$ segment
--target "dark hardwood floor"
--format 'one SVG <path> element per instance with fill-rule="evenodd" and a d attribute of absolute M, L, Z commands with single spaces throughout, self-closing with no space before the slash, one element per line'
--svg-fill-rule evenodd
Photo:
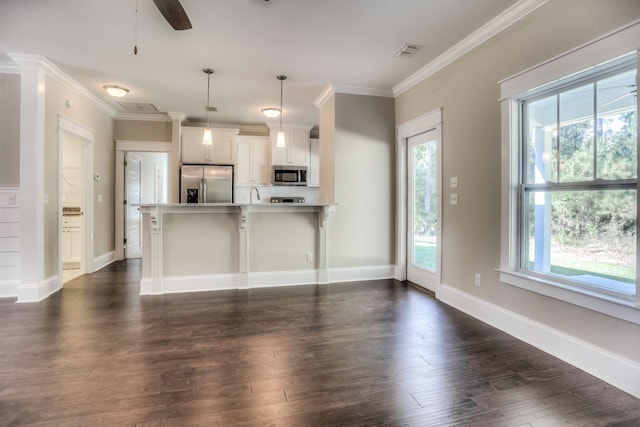
<path fill-rule="evenodd" d="M 428 295 L 394 280 L 324 285 L 139 297 L 140 262 L 135 261 L 118 262 L 96 273 L 76 279 L 47 300 L 36 304 L 16 304 L 10 299 L 0 300 L 0 425 L 105 426 L 203 425 L 299 426 L 458 425 L 535 426 L 636 426 L 640 425 L 640 401 L 571 366 L 439 302 Z"/>

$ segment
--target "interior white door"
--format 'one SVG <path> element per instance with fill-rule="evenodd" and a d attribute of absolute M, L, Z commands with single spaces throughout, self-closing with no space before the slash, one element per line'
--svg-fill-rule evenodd
<path fill-rule="evenodd" d="M 141 257 L 141 219 L 139 209 L 136 205 L 140 203 L 141 158 L 135 154 L 131 153 L 127 153 L 125 160 L 125 183 L 126 193 L 125 220 L 126 239 L 125 250 L 126 258 L 137 258 Z"/>
<path fill-rule="evenodd" d="M 435 292 L 440 282 L 441 209 L 440 144 L 440 127 L 408 138 L 407 149 L 408 172 L 407 187 L 408 192 L 407 203 L 408 220 L 407 225 L 407 279 L 412 282 Z"/>

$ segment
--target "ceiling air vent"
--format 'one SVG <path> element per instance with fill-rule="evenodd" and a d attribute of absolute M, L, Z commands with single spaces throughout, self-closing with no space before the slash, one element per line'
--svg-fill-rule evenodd
<path fill-rule="evenodd" d="M 397 57 L 403 58 L 407 58 L 411 56 L 418 50 L 422 47 L 421 45 L 413 44 L 404 44 L 395 54 L 394 56 Z"/>
<path fill-rule="evenodd" d="M 153 104 L 147 103 L 125 102 L 119 102 L 118 104 L 123 108 L 124 108 L 126 112 L 137 113 L 158 113 L 159 111 Z"/>

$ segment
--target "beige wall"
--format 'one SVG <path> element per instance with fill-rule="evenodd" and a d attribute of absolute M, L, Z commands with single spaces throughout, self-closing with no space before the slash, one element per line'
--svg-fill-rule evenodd
<path fill-rule="evenodd" d="M 395 155 L 394 100 L 390 98 L 358 95 L 335 94 L 335 135 L 334 140 L 335 162 L 335 202 L 339 205 L 330 218 L 328 241 L 328 268 L 390 265 L 395 264 Z M 321 127 L 321 146 L 325 129 Z"/>
<path fill-rule="evenodd" d="M 319 142 L 320 176 L 319 201 L 322 203 L 335 203 L 335 128 L 336 124 L 335 119 L 335 95 L 331 95 L 321 107 L 319 114 L 320 129 Z"/>
<path fill-rule="evenodd" d="M 51 77 L 45 79 L 45 187 L 44 191 L 50 201 L 45 207 L 45 277 L 56 276 L 58 269 L 58 180 L 60 172 L 58 166 L 58 117 L 62 116 L 93 130 L 95 134 L 94 153 L 94 172 L 100 174 L 101 179 L 87 184 L 94 186 L 93 208 L 94 212 L 94 258 L 114 250 L 114 184 L 115 159 L 113 126 L 114 120 L 71 90 L 67 88 Z M 71 109 L 64 106 L 67 99 L 71 101 Z M 100 194 L 103 200 L 100 204 L 97 200 Z"/>
<path fill-rule="evenodd" d="M 446 184 L 451 176 L 458 176 L 458 206 L 443 204 L 442 282 L 524 316 L 625 356 L 640 362 L 639 326 L 500 283 L 498 274 L 494 269 L 498 267 L 500 254 L 501 132 L 498 81 L 524 70 L 640 18 L 640 2 L 636 0 L 584 0 L 577 2 L 562 0 L 552 0 L 529 16 L 397 98 L 396 103 L 396 122 L 401 124 L 437 108 L 443 108 L 443 179 Z M 474 286 L 474 273 L 483 274 L 483 285 L 479 288 Z M 450 190 L 445 186 L 443 200 L 447 200 Z"/>
<path fill-rule="evenodd" d="M 139 141 L 172 142 L 172 121 L 150 121 L 128 120 L 116 120 L 114 127 L 114 139 L 118 140 Z"/>
<path fill-rule="evenodd" d="M 20 123 L 19 119 L 20 113 L 20 78 L 19 74 L 0 74 L 0 148 L 1 152 L 0 159 L 0 188 L 19 188 L 20 184 L 20 170 L 19 166 L 20 162 Z"/>

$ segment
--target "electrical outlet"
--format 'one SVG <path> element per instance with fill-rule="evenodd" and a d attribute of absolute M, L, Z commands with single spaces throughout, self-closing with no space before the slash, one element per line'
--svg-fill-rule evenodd
<path fill-rule="evenodd" d="M 313 252 L 308 252 L 307 255 L 307 262 L 313 262 L 314 258 L 314 256 Z"/>
<path fill-rule="evenodd" d="M 458 203 L 458 195 L 457 193 L 453 193 L 451 194 L 450 195 L 450 205 L 457 205 Z"/>
<path fill-rule="evenodd" d="M 475 286 L 480 287 L 482 282 L 482 277 L 480 273 L 476 273 L 475 276 Z"/>
<path fill-rule="evenodd" d="M 14 194 L 10 194 L 8 197 L 8 204 L 9 206 L 13 206 L 16 205 L 16 195 Z"/>
<path fill-rule="evenodd" d="M 97 197 L 97 201 L 98 203 L 102 203 L 103 201 L 103 197 L 102 195 L 98 195 Z"/>
<path fill-rule="evenodd" d="M 456 177 L 450 177 L 450 188 L 458 188 L 458 178 Z"/>

